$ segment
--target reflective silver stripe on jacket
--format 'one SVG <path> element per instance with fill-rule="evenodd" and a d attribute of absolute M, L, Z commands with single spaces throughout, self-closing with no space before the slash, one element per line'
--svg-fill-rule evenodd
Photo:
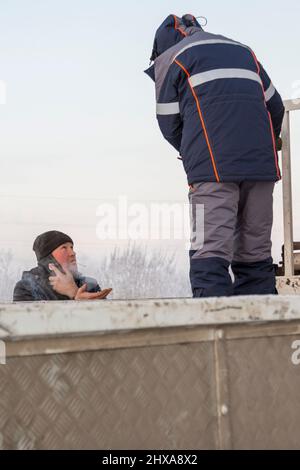
<path fill-rule="evenodd" d="M 232 69 L 216 69 L 201 73 L 196 74 L 191 76 L 189 80 L 190 80 L 190 84 L 194 87 L 198 86 L 210 81 L 220 79 L 233 79 L 235 78 L 252 80 L 257 82 L 261 85 L 262 84 L 260 76 L 255 72 L 245 69 L 241 69 L 236 68 Z"/>
<path fill-rule="evenodd" d="M 193 42 L 189 44 L 184 47 L 179 51 L 176 54 L 173 58 L 173 61 L 181 54 L 188 49 L 193 47 L 202 45 L 219 44 L 225 44 L 238 46 L 243 47 L 249 50 L 251 49 L 247 46 L 242 44 L 234 41 L 223 39 L 208 39 L 206 40 L 201 40 Z"/>
<path fill-rule="evenodd" d="M 272 98 L 276 91 L 276 90 L 273 84 L 271 83 L 269 87 L 265 92 L 265 97 L 266 101 L 268 101 Z"/>
<path fill-rule="evenodd" d="M 180 112 L 179 106 L 179 102 L 174 102 L 170 103 L 157 103 L 156 106 L 156 113 L 159 115 L 166 115 L 179 114 Z"/>

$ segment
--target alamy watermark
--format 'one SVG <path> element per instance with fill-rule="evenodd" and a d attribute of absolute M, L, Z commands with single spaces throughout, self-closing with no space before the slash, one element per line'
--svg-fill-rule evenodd
<path fill-rule="evenodd" d="M 291 357 L 291 362 L 292 360 L 293 365 L 300 365 L 300 340 L 296 340 L 292 343 L 291 348 L 296 351 L 294 351 Z"/>
<path fill-rule="evenodd" d="M 151 202 L 152 203 L 129 202 L 126 196 L 120 196 L 116 203 L 104 203 L 98 206 L 96 213 L 98 220 L 96 228 L 97 239 L 103 240 L 181 240 L 186 242 L 188 249 L 200 250 L 203 246 L 204 240 L 204 208 L 203 204 Z"/>
<path fill-rule="evenodd" d="M 0 365 L 5 365 L 6 363 L 6 345 L 4 341 L 0 340 Z"/>

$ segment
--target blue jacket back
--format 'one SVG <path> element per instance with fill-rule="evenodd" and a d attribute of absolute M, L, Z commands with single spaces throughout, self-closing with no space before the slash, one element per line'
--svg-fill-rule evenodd
<path fill-rule="evenodd" d="M 186 27 L 180 23 L 180 19 L 170 15 L 158 29 L 154 43 L 154 65 L 146 72 L 155 80 L 156 90 L 156 112 L 160 129 L 164 137 L 180 153 L 189 184 L 202 181 L 237 182 L 248 180 L 278 181 L 281 177 L 276 148 L 276 139 L 280 134 L 284 111 L 282 99 L 272 83 L 268 75 L 250 47 L 223 36 L 204 32 L 198 24 Z"/>

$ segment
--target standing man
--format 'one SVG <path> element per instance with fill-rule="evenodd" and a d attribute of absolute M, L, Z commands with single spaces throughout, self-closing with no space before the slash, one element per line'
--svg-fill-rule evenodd
<path fill-rule="evenodd" d="M 202 246 L 192 245 L 190 252 L 190 280 L 194 297 L 263 294 L 276 294 L 275 271 L 271 254 L 271 232 L 273 220 L 273 191 L 275 182 L 281 179 L 275 140 L 280 136 L 284 110 L 282 100 L 266 72 L 249 47 L 226 37 L 205 32 L 193 15 L 186 15 L 181 18 L 170 14 L 156 32 L 151 59 L 155 63 L 145 72 L 156 82 L 157 116 L 160 129 L 164 137 L 180 154 L 190 187 L 189 197 L 192 208 L 192 227 L 196 226 L 196 233 L 201 229 L 195 215 L 197 205 L 204 205 L 204 242 Z M 230 264 L 235 278 L 234 284 L 228 271 Z"/>

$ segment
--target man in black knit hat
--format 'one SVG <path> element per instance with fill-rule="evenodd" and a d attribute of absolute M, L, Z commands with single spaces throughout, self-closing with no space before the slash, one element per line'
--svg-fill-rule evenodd
<path fill-rule="evenodd" d="M 106 298 L 112 289 L 106 289 L 101 291 L 100 287 L 95 279 L 83 276 L 78 272 L 76 258 L 76 254 L 73 248 L 73 240 L 67 235 L 58 231 L 48 231 L 38 236 L 34 241 L 33 248 L 37 258 L 38 266 L 28 271 L 23 272 L 22 278 L 15 286 L 13 297 L 14 301 L 66 300 L 89 300 Z"/>

